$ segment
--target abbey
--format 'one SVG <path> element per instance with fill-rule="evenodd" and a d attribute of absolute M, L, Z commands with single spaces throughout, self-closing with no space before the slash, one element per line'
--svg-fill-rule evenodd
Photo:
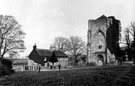
<path fill-rule="evenodd" d="M 93 62 L 93 61 L 97 63 L 99 65 L 103 65 L 110 62 L 111 61 L 117 59 L 115 58 L 115 54 L 117 50 L 118 48 L 119 50 L 119 46 L 120 30 L 121 30 L 120 25 L 120 21 L 116 19 L 114 18 L 116 17 L 111 16 L 107 17 L 103 15 L 102 16 L 94 20 L 88 20 L 88 28 L 87 39 L 88 37 L 87 42 L 88 40 L 87 45 L 87 51 L 88 63 Z"/>

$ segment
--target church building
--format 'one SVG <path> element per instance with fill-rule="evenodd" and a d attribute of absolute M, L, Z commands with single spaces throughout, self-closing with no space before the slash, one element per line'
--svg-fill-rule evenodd
<path fill-rule="evenodd" d="M 107 17 L 103 15 L 102 16 L 94 20 L 95 19 L 91 20 L 93 19 L 88 20 L 88 26 L 87 41 L 88 41 L 87 44 L 87 51 L 88 63 L 92 62 L 96 62 L 99 65 L 104 65 L 116 59 L 115 56 L 115 54 L 117 50 L 119 47 L 120 29 L 121 31 L 120 22 L 120 21 L 114 18 L 116 17 L 112 16 Z"/>

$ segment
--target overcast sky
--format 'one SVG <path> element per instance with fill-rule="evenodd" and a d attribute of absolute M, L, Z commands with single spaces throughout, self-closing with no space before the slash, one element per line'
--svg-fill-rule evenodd
<path fill-rule="evenodd" d="M 122 25 L 122 29 L 128 26 L 135 18 L 135 0 L 0 0 L 0 14 L 5 15 L 10 15 L 14 16 L 17 21 L 22 25 L 22 28 L 25 32 L 27 34 L 25 38 L 25 45 L 27 49 L 26 50 L 22 55 L 28 55 L 31 51 L 34 44 L 35 43 L 36 43 L 38 48 L 42 48 L 47 49 L 49 48 L 51 43 L 53 43 L 55 37 L 60 36 L 66 37 L 71 36 L 80 36 L 83 40 L 87 42 L 88 19 L 95 19 L 99 17 L 104 14 L 104 15 L 109 16 L 114 16 L 121 21 Z"/>

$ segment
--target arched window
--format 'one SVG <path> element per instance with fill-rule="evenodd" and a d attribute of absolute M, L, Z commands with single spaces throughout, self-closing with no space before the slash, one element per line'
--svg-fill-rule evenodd
<path fill-rule="evenodd" d="M 94 35 L 94 39 L 100 32 L 104 37 L 105 39 L 106 37 L 106 36 L 103 31 L 99 28 Z"/>

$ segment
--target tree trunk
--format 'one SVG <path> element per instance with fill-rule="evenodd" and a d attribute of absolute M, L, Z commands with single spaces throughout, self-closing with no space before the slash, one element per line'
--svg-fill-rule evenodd
<path fill-rule="evenodd" d="M 133 54 L 132 59 L 133 59 L 133 66 L 135 66 L 135 54 L 134 53 L 135 50 L 133 50 L 132 54 Z M 135 48 L 134 48 L 135 49 Z"/>
<path fill-rule="evenodd" d="M 53 66 L 52 65 L 52 70 L 54 67 L 54 62 L 52 62 Z"/>
<path fill-rule="evenodd" d="M 78 63 L 77 58 L 76 54 L 75 56 L 74 54 L 75 60 L 74 58 L 75 63 Z"/>

